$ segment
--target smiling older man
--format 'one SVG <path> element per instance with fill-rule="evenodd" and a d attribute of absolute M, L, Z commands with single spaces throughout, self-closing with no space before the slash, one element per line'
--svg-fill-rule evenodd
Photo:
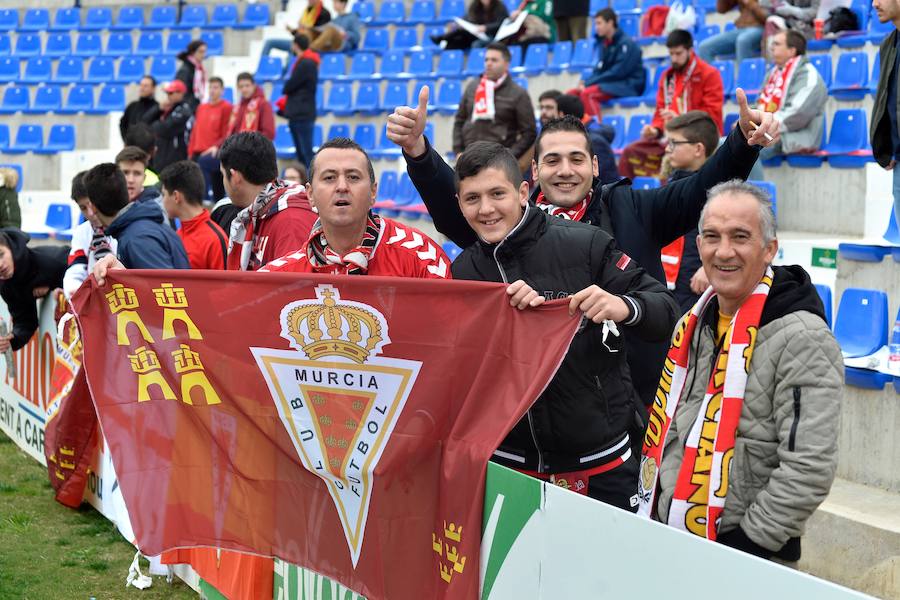
<path fill-rule="evenodd" d="M 840 348 L 825 322 L 822 303 L 806 272 L 799 266 L 771 267 L 778 248 L 771 202 L 764 190 L 736 180 L 712 188 L 700 220 L 698 242 L 702 262 L 711 286 L 676 328 L 653 406 L 644 443 L 639 487 L 640 513 L 696 535 L 763 557 L 792 563 L 800 558 L 800 540 L 806 521 L 828 494 L 836 469 L 843 366 Z"/>

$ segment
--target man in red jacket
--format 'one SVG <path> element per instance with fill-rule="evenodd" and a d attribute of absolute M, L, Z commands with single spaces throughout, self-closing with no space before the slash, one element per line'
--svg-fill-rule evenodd
<path fill-rule="evenodd" d="M 240 102 L 234 106 L 229 126 L 229 134 L 258 131 L 271 141 L 275 139 L 275 124 L 273 110 L 262 89 L 257 85 L 251 73 L 243 72 L 237 76 L 237 87 L 241 97 Z"/>
<path fill-rule="evenodd" d="M 215 222 L 211 221 L 209 212 L 202 207 L 202 200 L 206 191 L 205 181 L 200 168 L 196 163 L 189 161 L 179 161 L 168 166 L 160 174 L 164 208 L 170 219 L 180 219 L 181 226 L 177 233 L 184 246 L 192 269 L 209 269 L 222 270 L 226 269 L 227 238 L 224 232 Z"/>
<path fill-rule="evenodd" d="M 258 132 L 243 132 L 228 137 L 218 152 L 225 189 L 234 207 L 241 209 L 231 222 L 229 240 L 228 269 L 253 271 L 274 259 L 303 248 L 317 215 L 312 210 L 303 186 L 278 179 L 275 149 L 271 141 Z"/>
<path fill-rule="evenodd" d="M 309 196 L 319 215 L 308 241 L 294 252 L 269 263 L 259 271 L 311 272 L 350 275 L 392 276 L 422 278 L 450 278 L 449 261 L 440 246 L 419 230 L 378 215 L 371 210 L 377 196 L 377 185 L 372 164 L 367 154 L 358 144 L 347 138 L 335 138 L 325 143 L 315 155 L 310 165 Z"/>
<path fill-rule="evenodd" d="M 692 110 L 698 110 L 707 113 L 716 124 L 721 136 L 723 129 L 723 118 L 722 111 L 724 96 L 722 79 L 718 70 L 698 57 L 694 52 L 692 35 L 684 30 L 674 30 L 668 36 L 666 42 L 672 66 L 665 70 L 660 79 L 657 94 L 656 109 L 652 122 L 644 127 L 641 133 L 641 139 L 626 147 L 619 165 L 620 174 L 627 177 L 657 175 L 665 147 L 659 140 L 663 135 L 666 123 L 672 118 Z"/>
<path fill-rule="evenodd" d="M 224 189 L 217 155 L 218 149 L 229 133 L 232 104 L 222 98 L 224 83 L 220 77 L 211 77 L 208 83 L 209 101 L 200 105 L 197 110 L 188 148 L 188 157 L 199 165 L 205 179 L 207 188 L 212 188 L 213 200 L 217 201 L 224 197 Z M 208 196 L 204 192 L 203 199 Z"/>

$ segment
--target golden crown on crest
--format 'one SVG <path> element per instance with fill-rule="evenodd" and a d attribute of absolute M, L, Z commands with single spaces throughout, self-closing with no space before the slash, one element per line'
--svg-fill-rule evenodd
<path fill-rule="evenodd" d="M 377 353 L 381 342 L 386 341 L 386 333 L 382 328 L 382 319 L 356 303 L 339 303 L 340 297 L 336 289 L 323 284 L 315 289 L 320 302 L 302 302 L 288 310 L 286 317 L 287 334 L 310 359 L 316 360 L 326 356 L 335 356 L 349 359 L 360 364 L 364 363 L 373 351 Z"/>

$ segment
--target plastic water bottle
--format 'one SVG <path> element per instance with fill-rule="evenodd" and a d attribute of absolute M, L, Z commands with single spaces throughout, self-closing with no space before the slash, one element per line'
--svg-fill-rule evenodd
<path fill-rule="evenodd" d="M 893 326 L 889 342 L 889 348 L 888 369 L 894 372 L 900 373 L 900 319 L 898 319 Z"/>

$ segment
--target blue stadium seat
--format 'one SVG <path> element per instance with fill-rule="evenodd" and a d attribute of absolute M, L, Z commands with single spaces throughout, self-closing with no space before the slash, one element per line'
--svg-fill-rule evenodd
<path fill-rule="evenodd" d="M 268 95 L 269 101 L 272 106 L 273 112 L 278 112 L 278 108 L 275 104 L 280 97 L 284 95 L 283 92 L 283 82 L 277 81 L 271 83 L 270 93 Z"/>
<path fill-rule="evenodd" d="M 257 82 L 273 81 L 282 79 L 284 67 L 282 59 L 270 56 L 261 56 L 260 61 L 255 74 L 255 78 Z"/>
<path fill-rule="evenodd" d="M 838 168 L 860 168 L 873 159 L 869 144 L 866 114 L 863 109 L 840 109 L 835 112 L 832 122 L 831 132 L 828 142 L 822 149 L 822 153 L 827 156 L 830 166 Z"/>
<path fill-rule="evenodd" d="M 642 103 L 647 106 L 655 109 L 656 99 L 659 83 L 667 67 L 667 64 L 661 64 L 656 67 L 652 80 L 652 85 L 646 86 L 642 97 Z M 727 97 L 727 87 L 724 92 L 726 99 Z"/>
<path fill-rule="evenodd" d="M 619 28 L 627 35 L 638 41 L 642 45 L 652 42 L 658 41 L 658 37 L 640 37 L 640 15 L 636 14 L 619 14 L 618 24 Z"/>
<path fill-rule="evenodd" d="M 462 249 L 457 246 L 452 242 L 449 241 L 442 244 L 442 248 L 447 255 L 451 262 L 462 253 L 463 249 Z"/>
<path fill-rule="evenodd" d="M 885 232 L 883 236 L 887 241 L 895 245 L 900 249 L 900 228 L 897 223 L 896 207 L 892 206 L 891 214 L 888 220 L 888 224 Z"/>
<path fill-rule="evenodd" d="M 822 77 L 826 87 L 830 87 L 832 83 L 832 75 L 833 73 L 831 56 L 828 54 L 817 54 L 808 56 L 810 63 L 815 66 L 819 73 Z"/>
<path fill-rule="evenodd" d="M 511 70 L 517 67 L 521 66 L 523 58 L 523 49 L 521 45 L 515 45 L 507 47 L 511 54 L 510 62 L 510 68 Z"/>
<path fill-rule="evenodd" d="M 596 66 L 594 63 L 594 56 L 593 41 L 589 39 L 582 39 L 575 42 L 573 52 L 572 60 L 569 67 L 570 71 L 579 71 L 583 69 L 592 68 Z"/>
<path fill-rule="evenodd" d="M 86 57 L 95 57 L 100 55 L 102 51 L 102 40 L 100 35 L 95 33 L 80 33 L 77 38 L 75 48 L 73 52 L 73 56 Z"/>
<path fill-rule="evenodd" d="M 823 284 L 815 284 L 816 290 L 823 304 L 826 321 L 830 328 L 832 325 L 832 312 L 833 308 L 832 299 L 832 292 L 831 287 Z"/>
<path fill-rule="evenodd" d="M 353 134 L 353 140 L 357 142 L 362 147 L 367 151 L 374 150 L 376 142 L 376 135 L 375 126 L 371 124 L 358 124 L 355 128 Z"/>
<path fill-rule="evenodd" d="M 768 181 L 756 180 L 748 180 L 747 182 L 765 190 L 768 194 L 772 203 L 773 213 L 777 216 L 777 189 L 774 183 Z"/>
<path fill-rule="evenodd" d="M 119 83 L 137 83 L 145 74 L 145 57 L 131 56 L 120 58 L 115 81 Z"/>
<path fill-rule="evenodd" d="M 169 31 L 166 43 L 166 54 L 176 55 L 185 50 L 192 39 L 190 32 L 173 31 Z"/>
<path fill-rule="evenodd" d="M 822 150 L 812 153 L 794 154 L 790 154 L 785 157 L 789 165 L 796 168 L 819 168 L 825 160 L 826 155 Z M 822 115 L 823 126 L 822 135 L 822 145 L 824 145 L 828 138 L 828 125 L 826 116 Z"/>
<path fill-rule="evenodd" d="M 181 18 L 175 28 L 178 29 L 189 29 L 206 27 L 208 18 L 206 5 L 185 5 L 182 11 Z"/>
<path fill-rule="evenodd" d="M 13 55 L 22 58 L 38 56 L 42 53 L 42 46 L 40 34 L 29 34 L 19 34 L 17 37 Z"/>
<path fill-rule="evenodd" d="M 151 11 L 147 22 L 144 28 L 153 30 L 168 29 L 173 29 L 177 28 L 177 7 L 173 6 L 154 6 Z"/>
<path fill-rule="evenodd" d="M 379 182 L 378 191 L 378 201 L 393 201 L 397 191 L 398 177 L 396 171 L 386 170 L 382 172 Z"/>
<path fill-rule="evenodd" d="M 43 147 L 43 126 L 38 124 L 21 124 L 18 128 L 15 139 L 10 145 L 6 152 L 10 154 L 19 154 L 36 151 Z"/>
<path fill-rule="evenodd" d="M 374 114 L 379 112 L 379 99 L 380 93 L 378 84 L 371 82 L 361 82 L 358 87 L 352 107 L 354 112 L 365 114 Z"/>
<path fill-rule="evenodd" d="M 19 24 L 19 15 L 17 9 L 0 9 L 0 31 L 11 32 L 18 30 Z"/>
<path fill-rule="evenodd" d="M 878 390 L 882 390 L 892 379 L 891 375 L 877 371 L 861 368 L 845 367 L 845 384 L 850 386 L 868 389 Z"/>
<path fill-rule="evenodd" d="M 455 114 L 458 109 L 462 95 L 462 89 L 460 80 L 450 79 L 444 79 L 441 84 L 438 90 L 435 105 L 439 112 L 450 115 Z"/>
<path fill-rule="evenodd" d="M 436 51 L 440 50 L 439 46 L 432 41 L 431 36 L 439 36 L 445 33 L 445 25 L 431 25 L 433 26 L 426 27 L 421 41 L 421 46 L 426 49 Z"/>
<path fill-rule="evenodd" d="M 369 80 L 374 79 L 374 75 L 376 71 L 375 66 L 375 54 L 366 52 L 357 52 L 352 56 L 349 72 L 346 77 L 351 80 Z"/>
<path fill-rule="evenodd" d="M 79 8 L 58 8 L 55 13 L 52 24 L 49 29 L 53 32 L 62 32 L 66 33 L 80 29 L 81 16 Z"/>
<path fill-rule="evenodd" d="M 877 51 L 873 60 L 872 73 L 869 82 L 868 89 L 869 93 L 874 96 L 877 91 L 877 87 L 880 77 L 880 51 Z"/>
<path fill-rule="evenodd" d="M 315 124 L 313 132 L 313 150 L 315 153 L 319 149 L 323 142 L 324 136 L 323 128 L 321 124 Z"/>
<path fill-rule="evenodd" d="M 461 78 L 463 75 L 464 60 L 465 58 L 462 50 L 444 50 L 439 53 L 436 74 L 438 77 L 453 78 Z"/>
<path fill-rule="evenodd" d="M 543 73 L 547 66 L 549 54 L 549 45 L 542 43 L 535 43 L 528 46 L 521 66 L 512 70 L 515 72 L 524 72 L 532 75 Z"/>
<path fill-rule="evenodd" d="M 118 33 L 110 33 L 107 39 L 106 49 L 104 53 L 106 56 L 119 57 L 127 56 L 133 54 L 132 38 L 130 33 L 116 32 Z"/>
<path fill-rule="evenodd" d="M 335 123 L 330 126 L 328 130 L 327 138 L 325 139 L 330 140 L 341 137 L 348 138 L 350 137 L 350 130 L 349 125 L 341 123 Z"/>
<path fill-rule="evenodd" d="M 386 28 L 367 27 L 363 39 L 362 50 L 380 52 L 388 50 L 390 46 L 389 33 Z"/>
<path fill-rule="evenodd" d="M 386 123 L 382 128 L 377 147 L 370 153 L 372 157 L 376 159 L 383 158 L 399 158 L 401 154 L 400 150 L 387 136 L 386 127 Z"/>
<path fill-rule="evenodd" d="M 654 177 L 636 176 L 632 181 L 632 188 L 640 190 L 645 190 L 654 189 L 660 187 L 660 183 L 658 179 Z"/>
<path fill-rule="evenodd" d="M 466 11 L 464 0 L 442 0 L 438 21 L 451 21 L 456 17 L 463 18 Z"/>
<path fill-rule="evenodd" d="M 726 99 L 734 95 L 735 83 L 735 76 L 734 65 L 733 61 L 717 60 L 710 63 L 718 69 L 722 78 L 724 94 Z"/>
<path fill-rule="evenodd" d="M 234 27 L 238 22 L 238 12 L 236 4 L 218 4 L 213 8 L 208 27 L 216 29 L 229 28 Z"/>
<path fill-rule="evenodd" d="M 46 143 L 37 153 L 42 154 L 53 154 L 64 151 L 70 151 L 74 150 L 76 141 L 76 135 L 74 126 L 69 124 L 56 124 L 51 126 Z M 61 229 L 68 229 L 71 227 L 61 227 Z"/>
<path fill-rule="evenodd" d="M 324 112 L 324 85 L 318 84 L 316 90 L 316 106 L 317 112 Z"/>
<path fill-rule="evenodd" d="M 436 85 L 436 81 L 432 79 L 419 79 L 413 83 L 410 99 L 413 104 L 417 104 L 419 95 L 424 86 L 429 86 L 429 103 L 428 108 L 433 110 L 434 106 Z M 431 125 L 433 124 L 431 122 L 425 126 Z"/>
<path fill-rule="evenodd" d="M 420 201 L 420 197 L 407 172 L 403 171 L 400 175 L 398 182 L 397 192 L 394 199 L 396 206 L 406 206 Z"/>
<path fill-rule="evenodd" d="M 382 54 L 379 72 L 382 78 L 409 78 L 410 74 L 406 70 L 405 62 L 406 50 L 388 50 Z M 455 52 L 453 51 L 445 51 L 448 52 Z"/>
<path fill-rule="evenodd" d="M 104 114 L 116 111 L 124 111 L 126 105 L 125 98 L 125 88 L 123 85 L 111 84 L 106 84 L 101 90 L 95 107 L 89 114 Z"/>
<path fill-rule="evenodd" d="M 863 52 L 848 52 L 840 55 L 835 71 L 833 82 L 829 89 L 831 95 L 840 100 L 861 100 L 868 92 L 868 56 Z"/>
<path fill-rule="evenodd" d="M 65 103 L 59 112 L 62 114 L 76 114 L 82 112 L 88 113 L 94 108 L 94 85 L 74 85 L 68 92 Z"/>
<path fill-rule="evenodd" d="M 861 243 L 839 243 L 838 248 L 838 255 L 845 260 L 864 262 L 882 262 L 891 252 L 891 248 L 880 245 Z"/>
<path fill-rule="evenodd" d="M 241 20 L 235 27 L 237 29 L 252 29 L 267 26 L 270 22 L 270 12 L 269 5 L 265 3 L 259 3 L 255 4 L 247 4 L 244 14 Z"/>
<path fill-rule="evenodd" d="M 146 56 L 158 56 L 163 54 L 163 38 L 161 33 L 156 31 L 145 31 L 140 34 L 135 50 L 135 55 Z"/>
<path fill-rule="evenodd" d="M 484 70 L 484 58 L 485 52 L 484 48 L 473 48 L 469 53 L 463 75 L 467 77 L 474 76 L 480 76 Z"/>
<path fill-rule="evenodd" d="M 373 25 L 401 24 L 405 19 L 405 10 L 403 2 L 395 0 L 388 0 L 381 3 L 377 16 L 372 22 Z"/>
<path fill-rule="evenodd" d="M 87 83 L 104 83 L 113 81 L 115 77 L 115 60 L 109 57 L 94 57 L 91 61 L 88 67 L 87 74 L 84 80 Z"/>
<path fill-rule="evenodd" d="M 321 62 L 319 68 L 319 72 L 318 76 L 320 80 L 326 80 L 346 77 L 345 55 L 341 53 L 326 53 L 321 56 Z"/>
<path fill-rule="evenodd" d="M 730 113 L 725 116 L 723 125 L 725 134 L 727 136 L 739 119 L 739 113 Z"/>
<path fill-rule="evenodd" d="M 386 85 L 382 99 L 381 106 L 382 111 L 389 112 L 393 111 L 397 106 L 405 106 L 409 104 L 408 86 L 408 82 L 391 81 Z"/>
<path fill-rule="evenodd" d="M 222 31 L 202 31 L 199 38 L 207 44 L 207 57 L 220 56 L 224 53 L 224 37 Z"/>
<path fill-rule="evenodd" d="M 0 56 L 7 56 L 12 54 L 12 45 L 11 41 L 10 36 L 4 33 L 0 33 Z"/>
<path fill-rule="evenodd" d="M 80 57 L 71 56 L 69 57 L 61 58 L 58 62 L 55 76 L 53 82 L 63 84 L 74 83 L 80 83 L 84 76 L 84 59 Z"/>
<path fill-rule="evenodd" d="M 632 115 L 628 123 L 627 131 L 625 136 L 624 145 L 627 145 L 639 139 L 642 130 L 644 126 L 649 124 L 652 120 L 652 115 L 648 114 L 635 114 L 637 115 Z"/>
<path fill-rule="evenodd" d="M 513 78 L 514 82 L 525 90 L 527 91 L 529 86 L 529 79 L 524 75 L 518 75 Z"/>
<path fill-rule="evenodd" d="M 880 290 L 857 288 L 846 288 L 841 298 L 834 326 L 834 334 L 845 356 L 852 357 L 868 356 L 887 344 L 888 328 L 888 303 L 887 294 Z"/>
<path fill-rule="evenodd" d="M 0 114 L 12 114 L 26 111 L 30 105 L 29 90 L 28 86 L 18 86 L 12 85 L 6 87 L 4 91 L 2 103 L 0 106 Z"/>
<path fill-rule="evenodd" d="M 0 123 L 0 152 L 5 152 L 9 148 L 10 142 L 10 133 L 9 126 L 4 123 Z M 21 183 L 22 178 L 20 175 L 19 180 Z M 8 166 L 6 165 L 0 165 L 1 166 Z M 19 171 L 21 173 L 21 167 Z"/>
<path fill-rule="evenodd" d="M 408 49 L 413 47 L 419 45 L 418 34 L 417 28 L 413 27 L 402 27 L 396 29 L 392 47 L 396 49 Z"/>
<path fill-rule="evenodd" d="M 18 81 L 20 72 L 20 59 L 13 57 L 0 57 L 0 83 L 9 83 Z"/>
<path fill-rule="evenodd" d="M 225 87 L 223 93 L 222 98 L 232 104 L 234 104 L 234 89 L 231 87 Z"/>
<path fill-rule="evenodd" d="M 110 29 L 113 25 L 112 10 L 107 7 L 92 7 L 87 10 L 84 21 L 81 27 L 82 31 L 101 31 Z"/>
<path fill-rule="evenodd" d="M 46 57 L 55 58 L 69 56 L 72 52 L 72 44 L 70 35 L 67 33 L 51 33 L 47 38 L 43 55 Z"/>
<path fill-rule="evenodd" d="M 143 7 L 137 6 L 125 6 L 120 8 L 115 22 L 112 27 L 113 30 L 131 30 L 136 29 L 140 30 L 144 28 L 144 14 Z"/>
<path fill-rule="evenodd" d="M 276 132 L 274 142 L 277 157 L 283 159 L 296 159 L 296 147 L 288 125 L 284 124 L 276 125 Z"/>
<path fill-rule="evenodd" d="M 719 25 L 715 24 L 709 24 L 703 26 L 696 31 L 694 38 L 695 46 L 707 39 L 721 33 L 721 29 Z"/>
<path fill-rule="evenodd" d="M 157 55 L 152 58 L 149 73 L 153 78 L 160 82 L 173 80 L 176 75 L 178 66 L 175 58 L 170 56 L 161 55 Z"/>
<path fill-rule="evenodd" d="M 325 102 L 325 111 L 334 113 L 336 115 L 348 115 L 353 113 L 351 108 L 353 87 L 351 83 L 333 82 L 331 86 L 329 93 Z"/>
<path fill-rule="evenodd" d="M 46 31 L 50 26 L 50 18 L 48 9 L 36 8 L 38 9 L 28 9 L 24 14 L 22 22 L 18 29 L 19 32 L 37 32 Z"/>
<path fill-rule="evenodd" d="M 434 71 L 434 53 L 430 50 L 418 50 L 410 53 L 410 57 L 408 71 L 414 77 L 431 77 Z"/>
<path fill-rule="evenodd" d="M 573 43 L 569 41 L 558 42 L 554 45 L 551 57 L 549 63 L 545 69 L 547 73 L 554 74 L 560 73 L 568 69 L 572 61 L 573 49 Z"/>
<path fill-rule="evenodd" d="M 604 115 L 602 119 L 603 123 L 612 127 L 615 131 L 615 135 L 611 146 L 614 151 L 620 151 L 625 147 L 626 129 L 626 124 L 625 117 L 621 115 Z"/>
<path fill-rule="evenodd" d="M 20 81 L 33 84 L 49 82 L 52 74 L 52 67 L 53 63 L 52 59 L 38 56 L 29 58 L 26 62 L 24 71 Z"/>
<path fill-rule="evenodd" d="M 67 203 L 52 202 L 48 205 L 48 209 L 44 224 L 58 233 L 68 232 L 71 238 L 71 230 L 73 226 L 72 207 Z"/>
<path fill-rule="evenodd" d="M 39 86 L 35 93 L 34 100 L 30 107 L 25 111 L 28 114 L 46 114 L 52 112 L 58 112 L 62 104 L 62 98 L 60 86 L 53 85 Z"/>
<path fill-rule="evenodd" d="M 408 21 L 412 23 L 420 23 L 424 24 L 436 22 L 437 12 L 434 0 L 415 0 L 412 4 L 410 11 Z"/>
<path fill-rule="evenodd" d="M 761 58 L 754 58 L 750 59 L 745 59 L 739 64 L 737 74 L 735 85 L 735 89 L 742 88 L 747 95 L 749 102 L 754 103 L 761 89 L 765 75 L 765 61 Z"/>
<path fill-rule="evenodd" d="M 362 0 L 354 3 L 352 9 L 358 16 L 363 23 L 371 23 L 375 17 L 376 11 L 374 3 L 369 1 Z"/>

